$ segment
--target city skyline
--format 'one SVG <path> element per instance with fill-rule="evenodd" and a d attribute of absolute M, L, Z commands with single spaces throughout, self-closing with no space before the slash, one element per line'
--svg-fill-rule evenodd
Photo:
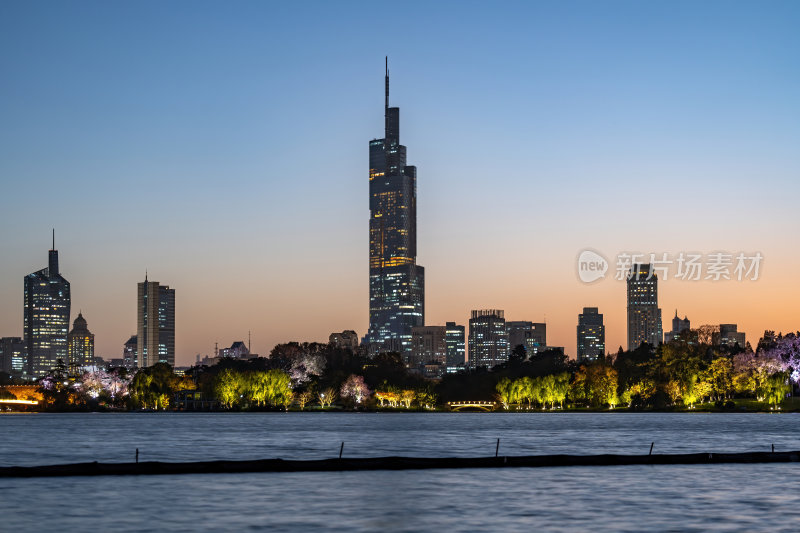
<path fill-rule="evenodd" d="M 416 37 L 379 51 L 348 38 L 319 54 L 319 44 L 332 35 L 325 29 L 308 44 L 284 35 L 264 37 L 268 10 L 248 3 L 236 18 L 243 31 L 221 47 L 192 50 L 202 36 L 191 24 L 178 45 L 166 46 L 180 13 L 168 7 L 161 22 L 138 21 L 154 31 L 152 48 L 137 48 L 119 16 L 123 8 L 106 7 L 83 19 L 76 12 L 18 13 L 15 5 L 3 5 L 2 43 L 27 42 L 21 35 L 44 36 L 24 54 L 9 44 L 3 56 L 9 83 L 0 88 L 3 116 L 0 170 L 5 185 L 0 216 L 4 253 L 0 259 L 0 336 L 22 336 L 22 277 L 40 268 L 52 226 L 56 226 L 62 273 L 72 286 L 72 307 L 90 316 L 96 355 L 116 359 L 136 326 L 133 290 L 146 271 L 181 292 L 176 328 L 177 363 L 182 365 L 253 333 L 253 351 L 266 355 L 279 341 L 325 341 L 331 332 L 352 329 L 363 337 L 367 323 L 364 141 L 380 129 L 380 67 L 387 52 L 397 73 L 393 98 L 404 110 L 404 137 L 421 169 L 418 256 L 426 268 L 426 325 L 467 324 L 471 309 L 504 308 L 507 320 L 548 322 L 548 342 L 575 357 L 575 324 L 582 307 L 598 307 L 605 317 L 607 351 L 626 345 L 625 282 L 580 283 L 575 274 L 575 256 L 588 246 L 605 252 L 758 251 L 765 255 L 761 278 L 756 282 L 659 280 L 659 308 L 682 310 L 696 325 L 734 323 L 753 340 L 767 329 L 798 330 L 797 315 L 789 303 L 800 295 L 793 276 L 800 252 L 790 246 L 800 171 L 798 156 L 798 37 L 791 31 L 798 9 L 777 2 L 768 13 L 711 4 L 696 8 L 712 18 L 723 12 L 724 24 L 712 26 L 683 21 L 664 6 L 631 6 L 622 33 L 613 22 L 551 6 L 532 7 L 516 24 L 533 24 L 527 31 L 473 45 L 459 35 L 483 26 L 470 6 L 463 7 L 464 19 L 447 28 L 444 6 L 435 6 Z M 37 219 L 26 218 L 22 198 L 31 182 L 60 192 L 41 199 Z M 231 33 L 206 5 L 194 14 L 222 36 Z M 93 47 L 92 32 L 121 34 L 113 51 Z M 285 39 L 285 58 L 264 52 L 278 37 Z M 262 54 L 271 74 L 254 74 L 249 67 Z M 345 28 L 364 26 L 367 15 L 349 13 Z M 174 65 L 184 65 L 181 76 L 168 75 Z M 737 36 L 748 32 L 760 37 L 742 42 Z M 106 61 L 113 52 L 126 59 L 118 63 Z M 75 76 L 63 81 L 63 69 L 73 69 Z M 505 21 L 502 8 L 488 17 Z M 681 44 L 672 42 L 673 30 L 680 30 Z M 382 7 L 368 17 L 386 17 Z"/>

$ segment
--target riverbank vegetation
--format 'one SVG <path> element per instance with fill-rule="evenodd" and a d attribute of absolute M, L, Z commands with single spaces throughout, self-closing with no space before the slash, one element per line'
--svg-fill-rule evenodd
<path fill-rule="evenodd" d="M 800 335 L 778 335 L 768 330 L 755 348 L 716 346 L 690 335 L 655 348 L 645 344 L 633 351 L 623 351 L 583 364 L 568 360 L 558 351 L 547 351 L 528 357 L 522 347 L 515 348 L 508 362 L 493 368 L 473 368 L 432 380 L 406 368 L 399 354 L 385 353 L 371 358 L 354 351 L 320 343 L 289 343 L 276 346 L 268 358 L 224 359 L 214 366 L 194 366 L 182 375 L 176 375 L 169 365 L 162 363 L 132 373 L 122 369 L 96 370 L 70 376 L 62 363 L 34 385 L 39 404 L 25 408 L 41 410 L 108 410 L 198 408 L 232 410 L 423 410 L 447 409 L 450 403 L 493 402 L 496 410 L 569 410 L 777 410 L 783 407 L 796 408 L 791 400 L 800 375 Z M 15 398 L 14 391 L 29 396 L 33 385 L 16 383 L 0 375 L 0 398 Z"/>

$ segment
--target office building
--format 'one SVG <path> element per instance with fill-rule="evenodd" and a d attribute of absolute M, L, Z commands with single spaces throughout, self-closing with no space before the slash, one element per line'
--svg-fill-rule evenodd
<path fill-rule="evenodd" d="M 387 61 L 385 84 L 385 138 L 369 141 L 369 326 L 364 340 L 371 352 L 394 351 L 408 356 L 412 349 L 412 327 L 424 326 L 424 268 L 417 264 L 416 167 L 406 165 L 406 147 L 399 142 L 399 107 L 389 107 L 389 74 Z"/>
<path fill-rule="evenodd" d="M 25 343 L 21 337 L 2 337 L 0 340 L 0 372 L 20 377 L 26 373 Z"/>
<path fill-rule="evenodd" d="M 508 335 L 503 310 L 495 309 L 486 309 L 482 310 L 473 310 L 469 322 L 468 356 L 470 366 L 474 368 L 485 366 L 489 368 L 508 361 Z"/>
<path fill-rule="evenodd" d="M 650 264 L 633 264 L 627 280 L 627 317 L 628 349 L 633 350 L 637 348 L 644 342 L 656 347 L 661 343 L 663 338 L 661 316 L 661 310 L 658 306 L 658 279 L 656 273 L 652 271 Z"/>
<path fill-rule="evenodd" d="M 465 326 L 456 324 L 455 322 L 446 322 L 445 329 L 447 353 L 446 360 L 447 367 L 455 367 L 462 366 L 466 363 Z"/>
<path fill-rule="evenodd" d="M 149 367 L 159 362 L 165 362 L 174 367 L 175 363 L 175 290 L 159 283 L 148 281 L 146 276 L 145 281 L 138 283 L 137 300 L 137 368 L 144 368 Z"/>
<path fill-rule="evenodd" d="M 605 330 L 603 320 L 603 314 L 598 313 L 598 308 L 594 307 L 584 307 L 583 313 L 579 314 L 577 330 L 577 358 L 578 362 L 592 362 L 604 357 L 605 353 Z"/>
<path fill-rule="evenodd" d="M 723 345 L 733 347 L 737 345 L 741 348 L 744 349 L 746 345 L 745 332 L 738 332 L 738 328 L 737 324 L 720 324 L 720 345 Z"/>
<path fill-rule="evenodd" d="M 421 365 L 434 364 L 445 365 L 447 357 L 446 326 L 421 326 L 412 328 L 412 350 L 406 362 L 410 368 L 415 368 Z"/>
<path fill-rule="evenodd" d="M 236 359 L 244 359 L 249 358 L 250 353 L 249 349 L 246 344 L 242 341 L 236 341 L 228 348 L 223 348 L 219 350 L 218 357 L 226 357 Z"/>
<path fill-rule="evenodd" d="M 88 329 L 87 322 L 80 312 L 78 316 L 73 323 L 73 328 L 68 335 L 68 365 L 71 370 L 77 370 L 94 365 L 94 335 Z"/>
<path fill-rule="evenodd" d="M 26 374 L 32 378 L 38 378 L 46 375 L 60 359 L 66 366 L 68 357 L 67 340 L 69 327 L 71 296 L 70 291 L 70 283 L 60 274 L 58 252 L 55 248 L 53 240 L 53 247 L 49 252 L 48 267 L 25 276 L 24 281 L 24 319 L 23 324 L 27 363 Z"/>

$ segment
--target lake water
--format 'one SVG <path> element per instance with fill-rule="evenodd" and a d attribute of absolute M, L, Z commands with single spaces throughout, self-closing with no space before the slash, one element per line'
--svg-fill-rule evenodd
<path fill-rule="evenodd" d="M 305 473 L 30 479 L 0 479 L 0 531 L 155 531 L 316 531 L 331 530 L 364 531 L 643 531 L 798 531 L 800 519 L 800 464 L 747 465 L 649 466 Z M 269 458 L 302 459 L 336 457 L 344 440 L 344 456 L 492 456 L 499 436 L 501 455 L 625 453 L 646 453 L 655 441 L 654 453 L 752 451 L 800 449 L 800 414 L 516 413 L 363 413 L 131 413 L 0 415 L 0 465 L 29 465 L 87 461 L 130 462 L 139 447 L 141 460 L 192 460 Z"/>

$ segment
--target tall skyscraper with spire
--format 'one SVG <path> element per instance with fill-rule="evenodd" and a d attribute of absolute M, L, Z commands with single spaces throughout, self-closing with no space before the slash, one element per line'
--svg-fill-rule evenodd
<path fill-rule="evenodd" d="M 416 167 L 406 164 L 406 147 L 399 143 L 399 107 L 389 107 L 389 71 L 387 58 L 385 80 L 385 134 L 383 139 L 375 139 L 369 142 L 369 193 L 370 197 L 369 246 L 369 272 L 370 314 L 368 331 L 364 339 L 372 351 L 398 351 L 407 358 L 411 351 L 411 328 L 424 325 L 424 268 L 416 264 Z"/>
<path fill-rule="evenodd" d="M 58 252 L 55 248 L 53 231 L 53 246 L 49 253 L 48 267 L 24 276 L 24 318 L 23 323 L 27 362 L 27 374 L 34 379 L 47 374 L 50 369 L 54 368 L 59 359 L 66 365 L 68 361 L 67 339 L 68 335 L 71 303 L 70 284 L 59 272 Z"/>

